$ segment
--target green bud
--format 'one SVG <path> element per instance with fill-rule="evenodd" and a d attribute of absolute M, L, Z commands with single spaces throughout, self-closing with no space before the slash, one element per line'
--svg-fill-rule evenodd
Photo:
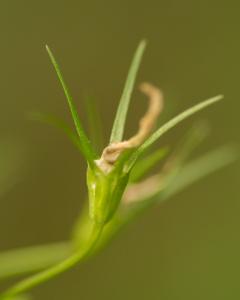
<path fill-rule="evenodd" d="M 105 173 L 97 167 L 93 168 L 88 168 L 87 175 L 87 182 L 89 197 L 89 211 L 91 219 L 95 222 L 99 224 L 106 224 L 111 218 L 117 209 L 121 199 L 126 187 L 129 180 L 129 173 L 124 172 L 122 168 L 115 168 L 109 173 Z"/>

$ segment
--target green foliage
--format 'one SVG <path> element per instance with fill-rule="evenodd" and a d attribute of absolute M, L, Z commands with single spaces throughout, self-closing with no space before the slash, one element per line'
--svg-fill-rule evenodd
<path fill-rule="evenodd" d="M 76 129 L 77 132 L 79 136 L 81 148 L 81 151 L 85 158 L 92 167 L 93 161 L 96 157 L 95 151 L 93 149 L 88 138 L 87 137 L 84 131 L 75 106 L 71 95 L 66 84 L 62 75 L 61 72 L 60 68 L 52 52 L 48 46 L 46 46 L 46 49 L 48 53 L 52 63 L 54 67 L 61 84 L 63 88 L 63 90 L 67 99 L 70 110 Z"/>
<path fill-rule="evenodd" d="M 143 40 L 139 45 L 134 56 L 128 75 L 126 81 L 120 101 L 114 122 L 111 135 L 110 142 L 110 143 L 117 142 L 121 141 L 122 140 L 126 118 L 129 106 L 131 96 L 136 78 L 137 73 L 144 51 L 146 47 L 146 41 Z"/>
<path fill-rule="evenodd" d="M 201 124 L 193 127 L 184 139 L 181 144 L 169 153 L 166 147 L 161 148 L 143 157 L 143 153 L 147 150 L 164 134 L 187 118 L 222 99 L 221 95 L 202 102 L 184 111 L 163 125 L 151 135 L 138 147 L 127 148 L 112 160 L 107 155 L 112 154 L 112 143 L 121 142 L 123 136 L 126 117 L 137 73 L 146 44 L 143 40 L 135 53 L 126 81 L 113 126 L 109 145 L 104 149 L 101 158 L 97 157 L 84 130 L 71 96 L 62 75 L 59 67 L 49 47 L 46 48 L 65 93 L 77 134 L 62 121 L 55 117 L 38 114 L 33 118 L 48 123 L 63 130 L 70 139 L 78 148 L 88 163 L 87 178 L 89 208 L 85 207 L 74 227 L 74 233 L 70 241 L 51 245 L 38 246 L 15 250 L 0 254 L 0 279 L 40 271 L 32 276 L 21 281 L 0 295 L 0 300 L 16 300 L 20 296 L 34 287 L 49 280 L 82 262 L 100 250 L 127 224 L 148 208 L 160 202 L 165 201 L 191 184 L 209 174 L 227 165 L 236 159 L 236 154 L 233 149 L 228 147 L 220 149 L 190 163 L 186 163 L 187 158 L 205 137 L 207 132 L 206 127 Z M 161 160 L 162 168 L 152 177 L 140 181 Z M 90 103 L 89 113 L 93 125 L 96 117 Z M 145 186 L 148 179 L 152 182 L 151 188 Z M 144 193 L 141 193 L 143 187 Z"/>

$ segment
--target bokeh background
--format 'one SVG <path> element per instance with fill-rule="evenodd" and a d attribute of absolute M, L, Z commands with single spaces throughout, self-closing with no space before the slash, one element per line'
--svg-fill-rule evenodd
<path fill-rule="evenodd" d="M 220 93 L 225 95 L 224 101 L 184 123 L 163 138 L 159 144 L 169 144 L 174 146 L 195 119 L 205 118 L 210 121 L 212 133 L 207 142 L 198 150 L 198 154 L 223 144 L 239 142 L 239 84 L 240 46 L 239 35 L 240 25 L 238 1 L 186 1 L 137 0 L 127 1 L 75 1 L 67 0 L 37 1 L 24 0 L 20 1 L 0 1 L 0 30 L 1 34 L 0 61 L 0 122 L 1 172 L 8 176 L 2 183 L 4 191 L 0 203 L 0 249 L 5 250 L 10 248 L 68 239 L 72 224 L 80 209 L 84 199 L 85 187 L 84 174 L 86 166 L 81 156 L 60 132 L 45 125 L 29 121 L 26 116 L 29 111 L 50 112 L 71 121 L 65 99 L 44 47 L 47 42 L 55 52 L 85 123 L 84 96 L 87 92 L 96 99 L 103 122 L 106 143 L 129 65 L 134 51 L 141 37 L 147 38 L 149 43 L 138 78 L 138 84 L 143 80 L 149 80 L 162 88 L 165 94 L 166 108 L 163 120 L 199 101 Z M 188 300 L 193 299 L 240 299 L 240 238 L 239 163 L 235 163 L 198 183 L 158 208 L 149 212 L 126 230 L 102 253 L 89 262 L 34 290 L 35 299 L 106 299 L 140 299 Z M 137 121 L 146 107 L 146 100 L 135 91 L 129 114 L 127 137 L 136 129 Z M 2 282 L 1 289 L 8 284 Z"/>

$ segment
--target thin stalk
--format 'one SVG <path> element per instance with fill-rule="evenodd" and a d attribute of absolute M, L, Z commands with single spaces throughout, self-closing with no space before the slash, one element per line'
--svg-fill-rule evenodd
<path fill-rule="evenodd" d="M 75 266 L 79 262 L 84 260 L 91 252 L 95 246 L 101 235 L 103 228 L 102 226 L 94 226 L 90 237 L 88 242 L 83 249 L 81 249 L 69 257 L 58 264 L 43 271 L 18 283 L 9 289 L 3 294 L 0 297 L 1 300 L 6 300 L 18 295 L 19 294 L 24 293 L 33 288 L 53 278 L 70 269 Z"/>
<path fill-rule="evenodd" d="M 67 242 L 60 242 L 52 244 L 40 245 L 23 248 L 10 250 L 5 252 L 0 252 L 0 281 L 7 278 L 40 271 L 58 263 L 73 253 L 73 251 L 71 243 L 66 241 Z"/>

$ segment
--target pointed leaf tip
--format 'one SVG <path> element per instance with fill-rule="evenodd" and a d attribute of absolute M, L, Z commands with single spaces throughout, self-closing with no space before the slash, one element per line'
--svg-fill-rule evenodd
<path fill-rule="evenodd" d="M 128 110 L 132 93 L 136 78 L 137 74 L 142 58 L 144 51 L 146 47 L 146 40 L 142 40 L 139 44 L 139 45 L 135 53 L 129 70 L 125 84 L 120 101 L 117 111 L 112 130 L 110 139 L 110 143 L 116 142 L 120 142 L 122 139 Z"/>
<path fill-rule="evenodd" d="M 93 161 L 96 157 L 95 151 L 94 150 L 90 143 L 88 138 L 84 130 L 76 108 L 74 102 L 67 86 L 64 79 L 59 66 L 50 48 L 46 44 L 46 49 L 57 75 L 62 87 L 67 100 L 68 104 L 77 133 L 79 137 L 79 143 L 81 146 L 81 151 L 86 160 L 88 161 L 90 165 L 93 165 Z"/>

